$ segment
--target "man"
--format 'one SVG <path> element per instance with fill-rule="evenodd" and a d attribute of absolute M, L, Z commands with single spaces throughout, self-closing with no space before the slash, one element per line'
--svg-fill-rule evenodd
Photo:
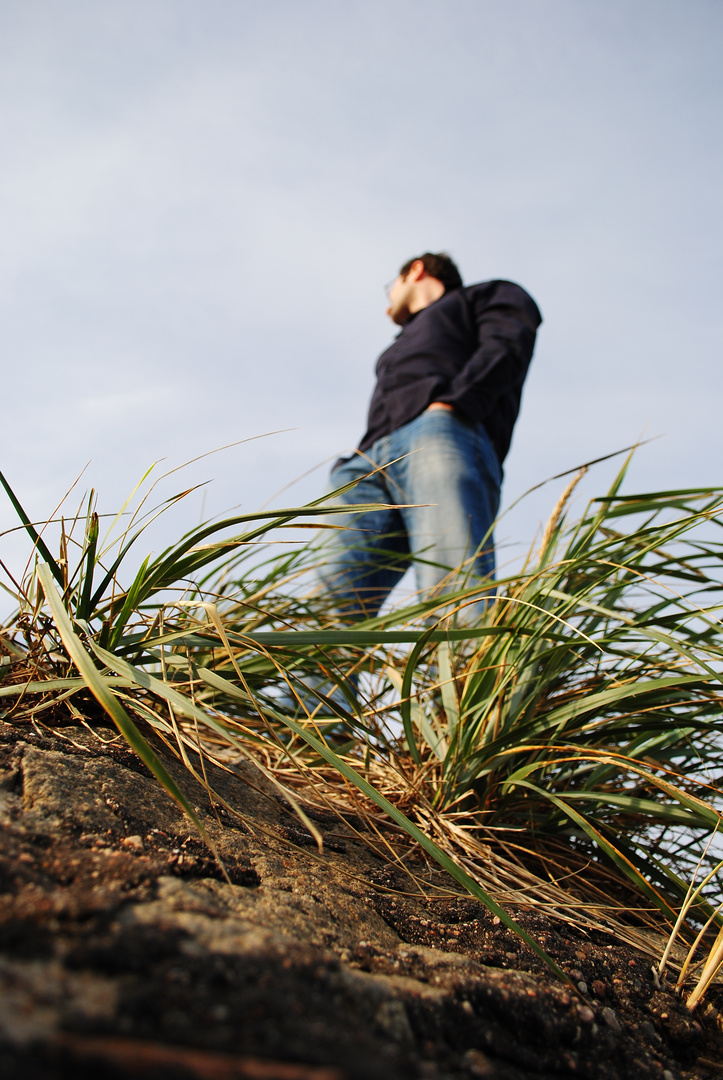
<path fill-rule="evenodd" d="M 354 619 L 374 616 L 412 561 L 419 592 L 427 597 L 461 584 L 493 579 L 495 567 L 492 526 L 498 511 L 502 473 L 541 316 L 533 299 L 519 286 L 501 279 L 464 287 L 458 269 L 446 253 L 427 253 L 406 262 L 389 288 L 387 314 L 401 329 L 391 346 L 380 357 L 376 365 L 377 383 L 370 404 L 367 431 L 353 456 L 337 461 L 330 480 L 334 490 L 355 482 L 340 498 L 341 505 L 377 504 L 370 512 L 341 514 L 336 523 L 344 527 L 331 533 L 322 578 L 334 594 L 341 615 Z"/>

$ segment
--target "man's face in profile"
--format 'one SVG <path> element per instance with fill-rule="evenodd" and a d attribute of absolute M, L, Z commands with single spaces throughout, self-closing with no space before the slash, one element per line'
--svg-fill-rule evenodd
<path fill-rule="evenodd" d="M 398 275 L 388 288 L 387 292 L 388 302 L 386 313 L 395 324 L 402 326 L 410 317 L 409 305 L 413 284 L 410 273 L 404 277 Z"/>

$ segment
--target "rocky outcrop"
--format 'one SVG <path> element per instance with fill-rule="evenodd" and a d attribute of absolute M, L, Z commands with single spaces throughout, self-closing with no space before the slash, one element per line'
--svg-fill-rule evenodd
<path fill-rule="evenodd" d="M 227 877 L 179 810 L 111 731 L 67 726 L 43 733 L 0 723 L 0 1073 L 4 1078 L 133 1077 L 259 1078 L 263 1080 L 398 1080 L 405 1078 L 655 1078 L 715 1075 L 721 1055 L 714 1022 L 693 1020 L 670 991 L 656 987 L 649 960 L 607 939 L 584 937 L 530 912 L 514 913 L 568 972 L 580 993 L 554 980 L 502 925 L 438 875 L 421 894 L 409 876 L 384 857 L 382 842 L 359 821 L 321 809 L 310 810 L 325 839 L 323 853 L 276 791 L 251 764 L 213 774 L 213 787 L 239 817 L 209 799 L 187 771 L 166 756 L 169 766 L 194 803 L 223 859 Z"/>

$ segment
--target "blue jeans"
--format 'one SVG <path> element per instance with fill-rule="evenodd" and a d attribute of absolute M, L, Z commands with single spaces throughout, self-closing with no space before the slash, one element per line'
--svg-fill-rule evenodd
<path fill-rule="evenodd" d="M 366 453 L 357 453 L 333 469 L 330 482 L 332 490 L 356 480 L 355 486 L 338 498 L 340 505 L 379 504 L 378 509 L 360 513 L 341 513 L 329 522 L 343 528 L 330 531 L 325 542 L 326 561 L 320 572 L 321 579 L 334 596 L 339 614 L 354 619 L 374 616 L 412 562 L 415 569 L 417 589 L 425 597 L 494 576 L 495 565 L 492 526 L 498 511 L 502 470 L 484 425 L 467 422 L 458 413 L 444 409 L 428 409 L 414 420 L 374 443 Z"/>

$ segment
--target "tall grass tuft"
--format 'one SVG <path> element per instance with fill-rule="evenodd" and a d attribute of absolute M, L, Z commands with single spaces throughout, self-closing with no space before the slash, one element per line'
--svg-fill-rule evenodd
<path fill-rule="evenodd" d="M 92 498 L 71 523 L 58 522 L 58 557 L 0 476 L 34 547 L 27 573 L 6 582 L 18 605 L 1 632 L 7 654 L 0 696 L 6 722 L 43 724 L 60 707 L 94 721 L 82 703 L 88 690 L 189 816 L 194 812 L 147 742 L 150 729 L 193 771 L 197 753 L 227 769 L 249 757 L 280 787 L 320 843 L 303 805 L 320 802 L 366 814 L 395 859 L 405 835 L 552 964 L 506 911 L 510 906 L 531 906 L 558 920 L 610 932 L 658 956 L 672 927 L 690 947 L 701 925 L 713 939 L 719 929 L 720 851 L 705 842 L 721 825 L 721 519 L 721 488 L 622 495 L 624 467 L 605 496 L 592 501 L 578 520 L 568 520 L 569 484 L 523 568 L 498 582 L 496 600 L 484 608 L 480 583 L 414 601 L 351 627 L 342 625 L 312 572 L 325 553 L 317 538 L 261 560 L 258 545 L 288 526 L 332 526 L 330 501 L 231 518 L 194 529 L 165 551 L 128 567 L 158 509 L 146 512 L 143 491 L 103 536 Z M 691 891 L 687 884 L 701 865 L 706 887 Z"/>

